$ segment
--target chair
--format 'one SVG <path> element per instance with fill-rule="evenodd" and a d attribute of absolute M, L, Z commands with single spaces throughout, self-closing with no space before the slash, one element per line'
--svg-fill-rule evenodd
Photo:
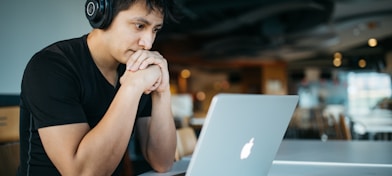
<path fill-rule="evenodd" d="M 333 114 L 329 114 L 328 117 L 329 123 L 334 132 L 334 139 L 343 139 L 343 135 L 341 127 L 342 126 L 338 120 L 337 120 Z"/>
<path fill-rule="evenodd" d="M 344 115 L 345 114 L 339 114 L 339 124 L 342 134 L 342 139 L 347 140 L 352 140 L 351 129 L 350 131 L 349 123 L 347 123 L 346 118 Z"/>
<path fill-rule="evenodd" d="M 16 175 L 16 172 L 19 165 L 19 155 L 20 157 L 19 146 L 19 106 L 11 106 L 7 107 L 0 107 L 0 175 Z"/>
<path fill-rule="evenodd" d="M 340 123 L 337 120 L 334 116 L 334 115 L 329 113 L 324 115 L 320 112 L 316 112 L 316 118 L 317 124 L 319 131 L 321 139 L 321 140 L 325 141 L 331 139 L 343 139 L 343 136 Z"/>
<path fill-rule="evenodd" d="M 350 124 L 346 121 L 346 117 L 341 112 L 338 117 L 334 117 L 332 114 L 328 114 L 327 116 L 322 118 L 319 122 L 321 127 L 321 132 L 327 136 L 327 139 L 344 140 L 352 140 L 352 137 L 349 125 Z"/>
<path fill-rule="evenodd" d="M 176 130 L 177 136 L 177 143 L 175 160 L 177 161 L 183 159 L 189 159 L 191 155 L 192 155 L 195 148 L 197 142 L 197 138 L 194 129 L 191 127 L 183 127 Z"/>

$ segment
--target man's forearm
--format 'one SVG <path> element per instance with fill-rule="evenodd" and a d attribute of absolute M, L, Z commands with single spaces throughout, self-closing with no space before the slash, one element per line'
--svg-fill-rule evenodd
<path fill-rule="evenodd" d="M 153 104 L 152 115 L 148 130 L 150 135 L 149 139 L 147 142 L 148 147 L 147 154 L 150 160 L 151 166 L 159 166 L 155 168 L 158 171 L 165 171 L 171 167 L 174 160 L 175 151 L 176 145 L 176 135 L 174 121 L 172 114 L 171 107 L 171 95 L 169 91 L 161 93 L 153 92 L 152 96 Z"/>

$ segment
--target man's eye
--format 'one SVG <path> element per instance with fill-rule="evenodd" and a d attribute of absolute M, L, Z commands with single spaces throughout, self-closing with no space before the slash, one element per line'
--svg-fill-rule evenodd
<path fill-rule="evenodd" d="M 162 29 L 160 28 L 155 28 L 154 31 L 156 33 L 160 31 Z"/>
<path fill-rule="evenodd" d="M 135 24 L 136 28 L 139 29 L 143 29 L 144 27 L 144 25 L 142 24 Z"/>

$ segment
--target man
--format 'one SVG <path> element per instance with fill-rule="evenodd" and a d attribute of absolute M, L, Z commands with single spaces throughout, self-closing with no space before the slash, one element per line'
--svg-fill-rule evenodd
<path fill-rule="evenodd" d="M 173 163 L 176 143 L 175 127 L 172 119 L 168 68 L 167 61 L 157 51 L 150 51 L 157 33 L 162 27 L 165 18 L 172 15 L 172 1 L 158 0 L 87 0 L 86 5 L 86 15 L 94 29 L 88 34 L 78 38 L 58 42 L 47 47 L 35 54 L 26 67 L 22 82 L 20 132 L 21 158 L 18 175 L 120 175 L 121 161 L 127 148 L 129 140 L 133 132 L 138 137 L 143 156 L 153 169 L 159 172 L 164 172 L 170 169 Z"/>

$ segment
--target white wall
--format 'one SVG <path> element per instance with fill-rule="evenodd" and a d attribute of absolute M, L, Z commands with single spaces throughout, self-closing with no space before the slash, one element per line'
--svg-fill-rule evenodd
<path fill-rule="evenodd" d="M 84 6 L 85 0 L 1 0 L 0 5 L 0 94 L 20 94 L 20 84 L 24 68 L 33 54 L 44 47 L 56 41 L 80 36 L 92 30 L 84 14 Z"/>

